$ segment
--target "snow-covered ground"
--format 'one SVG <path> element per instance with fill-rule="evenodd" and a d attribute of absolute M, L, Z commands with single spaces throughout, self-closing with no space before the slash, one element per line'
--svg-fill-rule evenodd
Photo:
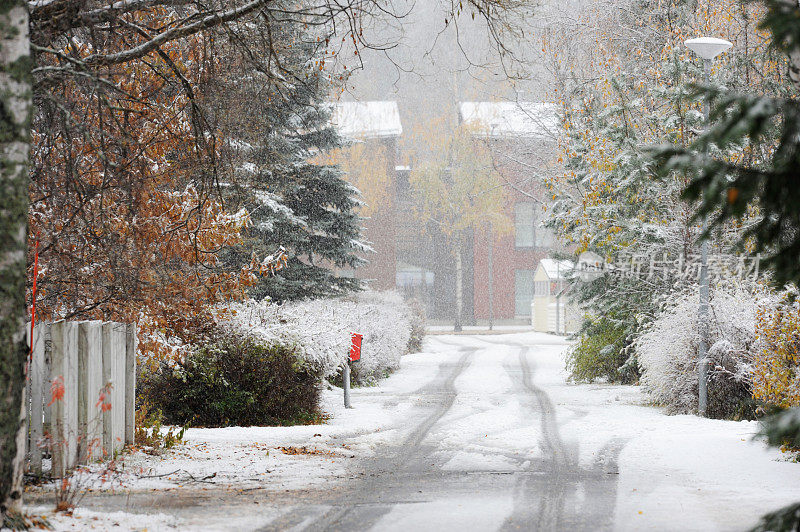
<path fill-rule="evenodd" d="M 493 325 L 491 332 L 501 332 L 505 333 L 512 332 L 518 333 L 523 332 L 533 332 L 532 328 L 530 324 L 524 325 Z M 452 333 L 454 326 L 451 324 L 446 324 L 442 325 L 430 325 L 426 326 L 426 331 L 430 333 Z M 475 326 L 462 326 L 462 332 L 469 333 L 483 333 L 490 332 L 488 326 L 479 325 Z"/>
<path fill-rule="evenodd" d="M 186 444 L 157 458 L 137 452 L 125 458 L 123 472 L 88 496 L 75 518 L 55 517 L 56 529 L 165 529 L 250 530 L 278 522 L 289 511 L 309 516 L 328 507 L 285 507 L 273 500 L 259 506 L 235 506 L 236 495 L 256 488 L 270 492 L 323 493 L 358 484 L 364 462 L 377 462 L 411 444 L 424 447 L 425 467 L 449 475 L 491 475 L 495 478 L 535 478 L 554 463 L 580 480 L 560 491 L 563 515 L 578 511 L 570 505 L 590 507 L 596 486 L 615 493 L 601 493 L 604 502 L 612 505 L 604 528 L 623 530 L 743 530 L 766 511 L 800 499 L 800 464 L 752 439 L 756 423 L 709 420 L 691 416 L 665 416 L 660 409 L 648 406 L 638 387 L 567 384 L 563 361 L 564 339 L 535 332 L 486 336 L 434 336 L 426 340 L 426 352 L 402 357 L 401 369 L 375 387 L 353 389 L 354 410 L 343 409 L 340 389 L 325 390 L 323 397 L 324 410 L 332 416 L 325 425 L 188 430 Z M 494 483 L 485 491 L 448 493 L 449 484 L 437 485 L 435 495 L 424 494 L 422 482 L 418 504 L 393 504 L 371 522 L 375 529 L 443 529 L 495 530 L 520 510 L 520 490 Z M 182 502 L 170 511 L 170 505 L 149 504 L 158 511 L 117 501 L 150 495 L 156 501 L 167 494 Z M 209 507 L 203 492 L 219 498 L 219 508 Z M 522 495 L 543 498 L 534 484 Z M 447 390 L 444 376 L 460 363 Z M 186 505 L 185 497 L 197 497 L 199 501 Z M 431 404 L 441 411 L 432 417 Z M 100 513 L 100 507 L 117 513 Z"/>
<path fill-rule="evenodd" d="M 54 530 L 65 531 L 100 530 L 135 530 L 148 531 L 175 530 L 182 524 L 181 519 L 171 515 L 160 513 L 133 513 L 122 511 L 98 512 L 83 508 L 76 508 L 72 515 L 52 512 L 52 508 L 40 505 L 33 505 L 26 508 L 27 513 L 45 517 Z"/>
<path fill-rule="evenodd" d="M 216 491 L 222 489 L 235 493 L 243 489 L 297 490 L 323 486 L 328 482 L 349 480 L 348 463 L 355 457 L 371 457 L 385 445 L 396 443 L 402 434 L 398 423 L 413 405 L 412 401 L 397 402 L 397 397 L 410 394 L 435 376 L 437 363 L 455 356 L 442 353 L 432 360 L 431 353 L 422 353 L 404 357 L 402 369 L 381 382 L 380 386 L 352 388 L 350 397 L 357 408 L 347 410 L 343 404 L 343 391 L 339 388 L 331 387 L 322 391 L 322 410 L 331 417 L 326 424 L 283 427 L 190 428 L 185 433 L 184 444 L 157 456 L 138 451 L 125 455 L 116 465 L 117 472 L 107 475 L 101 466 L 93 466 L 93 475 L 83 475 L 79 483 L 86 489 L 88 498 L 100 494 L 135 494 L 139 493 Z M 80 508 L 72 517 L 54 513 L 40 502 L 48 490 L 35 488 L 28 491 L 38 501 L 26 508 L 30 512 L 48 517 L 57 530 L 80 530 L 84 528 L 130 530 L 194 529 L 209 530 L 208 525 L 159 513 L 153 515 L 118 511 L 103 513 Z M 261 516 L 237 522 L 228 517 L 212 529 L 248 530 L 268 522 L 274 515 L 262 512 Z"/>
<path fill-rule="evenodd" d="M 791 461 L 792 457 L 752 439 L 758 429 L 758 422 L 740 422 L 706 419 L 690 415 L 667 416 L 660 408 L 651 407 L 638 386 L 594 385 L 566 383 L 562 346 L 557 338 L 551 338 L 551 345 L 542 345 L 537 333 L 507 335 L 482 339 L 478 337 L 454 337 L 448 341 L 465 345 L 479 345 L 494 341 L 499 344 L 493 353 L 501 356 L 508 343 L 536 344 L 534 382 L 547 392 L 555 406 L 560 435 L 566 446 L 577 446 L 581 466 L 589 467 L 611 441 L 623 446 L 617 460 L 619 472 L 618 494 L 614 521 L 616 530 L 742 530 L 754 524 L 759 514 L 800 500 L 800 464 Z M 532 457 L 540 448 L 529 443 L 537 440 L 536 427 L 511 429 L 507 434 L 494 433 L 495 438 L 503 437 L 505 445 L 525 442 Z M 496 382 L 498 388 L 509 385 L 500 373 L 492 375 L 482 370 L 480 378 Z M 482 422 L 474 423 L 462 416 L 459 426 L 482 428 Z M 515 405 L 507 405 L 508 425 L 513 424 Z M 500 416 L 494 413 L 492 423 L 502 423 Z M 480 464 L 480 458 L 475 456 L 474 463 Z"/>

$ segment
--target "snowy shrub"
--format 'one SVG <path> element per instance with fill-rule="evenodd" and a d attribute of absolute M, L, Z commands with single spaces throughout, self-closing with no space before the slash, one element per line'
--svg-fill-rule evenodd
<path fill-rule="evenodd" d="M 632 340 L 645 324 L 652 320 L 659 307 L 659 296 L 670 291 L 672 283 L 666 279 L 655 284 L 630 276 L 603 275 L 591 282 L 575 284 L 570 299 L 583 310 L 584 316 L 580 329 L 574 336 L 578 342 L 568 351 L 567 366 L 573 380 L 589 382 L 599 380 L 612 383 L 635 383 L 639 377 L 639 369 L 634 352 L 630 347 Z"/>
<path fill-rule="evenodd" d="M 750 395 L 751 363 L 755 339 L 755 324 L 759 305 L 768 304 L 771 300 L 767 293 L 759 289 L 749 291 L 739 287 L 720 287 L 712 292 L 709 311 L 709 344 L 708 415 L 712 417 L 752 417 L 753 411 Z M 635 339 L 633 344 L 642 371 L 641 384 L 656 403 L 663 404 L 676 413 L 696 412 L 698 397 L 698 367 L 697 352 L 699 337 L 697 318 L 699 297 L 696 293 L 679 295 L 656 318 L 646 331 Z"/>
<path fill-rule="evenodd" d="M 740 420 L 745 419 L 754 419 L 756 415 L 756 406 L 751 396 L 750 375 L 748 360 L 749 356 L 749 350 L 744 350 L 736 347 L 727 340 L 717 340 L 708 351 L 709 369 L 707 384 L 707 416 L 712 418 Z M 747 345 L 752 345 L 752 337 Z"/>
<path fill-rule="evenodd" d="M 626 363 L 629 357 L 627 353 L 627 327 L 616 322 L 609 315 L 590 320 L 588 318 L 584 323 L 576 344 L 569 349 L 566 358 L 566 367 L 571 379 L 578 381 L 593 382 L 599 380 L 610 382 L 628 383 L 635 382 L 638 376 L 638 368 L 631 368 Z"/>
<path fill-rule="evenodd" d="M 227 426 L 278 425 L 307 423 L 319 420 L 319 375 L 299 360 L 293 347 L 279 342 L 267 342 L 245 335 L 218 334 L 215 340 L 203 346 L 173 364 L 162 363 L 159 368 L 142 379 L 139 389 L 140 402 L 161 410 L 167 423 L 179 425 L 212 426 Z"/>
<path fill-rule="evenodd" d="M 697 330 L 696 321 L 697 297 L 683 297 L 659 316 L 645 334 L 636 339 L 634 344 L 642 372 L 640 382 L 655 402 L 670 406 L 676 411 L 686 411 L 695 409 L 697 401 Z"/>
<path fill-rule="evenodd" d="M 400 356 L 406 354 L 411 336 L 413 313 L 398 293 L 393 291 L 379 292 L 366 291 L 343 298 L 320 299 L 286 303 L 282 305 L 276 305 L 266 301 L 230 304 L 229 309 L 235 313 L 227 324 L 235 330 L 252 334 L 267 341 L 281 341 L 295 346 L 303 362 L 309 365 L 326 377 L 334 377 L 348 357 L 351 341 L 351 333 L 363 334 L 361 361 L 353 364 L 352 378 L 356 383 L 367 384 L 399 367 Z"/>

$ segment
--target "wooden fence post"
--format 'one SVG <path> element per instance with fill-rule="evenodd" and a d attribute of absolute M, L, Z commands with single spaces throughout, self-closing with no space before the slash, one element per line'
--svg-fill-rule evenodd
<path fill-rule="evenodd" d="M 103 412 L 103 446 L 112 458 L 123 447 L 125 434 L 124 423 L 125 419 L 124 402 L 125 382 L 124 378 L 125 364 L 125 332 L 121 324 L 114 322 L 104 322 L 102 326 L 102 341 L 103 383 L 111 385 L 110 396 L 111 409 Z"/>
<path fill-rule="evenodd" d="M 78 419 L 78 380 L 77 347 L 77 327 L 72 323 L 61 320 L 51 324 L 52 350 L 50 377 L 51 383 L 61 378 L 63 389 L 63 397 L 59 399 L 50 397 L 51 407 L 51 432 L 52 476 L 61 477 L 76 464 L 77 455 Z"/>
<path fill-rule="evenodd" d="M 43 427 L 44 405 L 43 399 L 45 391 L 48 387 L 46 383 L 49 376 L 45 350 L 45 341 L 49 333 L 49 324 L 41 323 L 34 326 L 33 337 L 28 339 L 32 349 L 31 358 L 28 370 L 28 399 L 30 408 L 28 417 L 29 431 L 28 451 L 30 472 L 35 475 L 42 475 L 42 448 L 44 432 Z M 30 327 L 25 328 L 30 336 Z"/>
<path fill-rule="evenodd" d="M 102 321 L 83 321 L 78 323 L 78 372 L 79 376 L 78 421 L 80 429 L 80 450 L 79 454 L 81 462 L 102 458 L 102 408 L 98 403 L 103 386 L 102 363 Z"/>
<path fill-rule="evenodd" d="M 126 327 L 125 358 L 125 398 L 124 402 L 125 414 L 125 444 L 134 444 L 135 428 L 135 403 L 136 381 L 136 353 L 138 345 L 137 334 L 137 323 L 128 323 Z"/>
<path fill-rule="evenodd" d="M 121 451 L 125 444 L 125 436 L 126 406 L 125 398 L 126 392 L 126 328 L 124 323 L 114 322 L 113 327 L 113 335 L 114 355 L 116 359 L 116 370 L 113 389 L 112 387 L 112 413 L 114 418 L 113 427 L 113 441 L 115 454 Z"/>

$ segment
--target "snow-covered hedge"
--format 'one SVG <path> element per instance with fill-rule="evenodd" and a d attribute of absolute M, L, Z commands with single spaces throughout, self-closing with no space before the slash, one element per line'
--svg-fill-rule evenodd
<path fill-rule="evenodd" d="M 383 292 L 366 291 L 344 298 L 309 300 L 278 305 L 265 301 L 260 302 L 252 301 L 230 304 L 229 309 L 233 314 L 222 324 L 242 332 L 252 334 L 269 342 L 277 340 L 294 345 L 305 361 L 327 377 L 335 376 L 340 366 L 348 357 L 352 332 L 363 334 L 362 354 L 361 361 L 353 365 L 353 379 L 360 383 L 368 383 L 399 367 L 400 356 L 407 352 L 413 317 L 412 311 L 399 294 L 393 291 Z"/>
<path fill-rule="evenodd" d="M 697 318 L 699 296 L 695 293 L 680 296 L 665 308 L 645 332 L 634 340 L 634 346 L 642 372 L 641 383 L 655 402 L 668 406 L 672 412 L 683 413 L 696 411 L 698 398 L 698 367 L 697 352 L 699 337 Z M 749 290 L 738 287 L 712 290 L 709 313 L 709 415 L 716 417 L 735 416 L 741 402 L 749 398 L 750 361 L 754 349 L 756 317 L 759 306 L 773 304 L 773 296 L 761 289 Z"/>

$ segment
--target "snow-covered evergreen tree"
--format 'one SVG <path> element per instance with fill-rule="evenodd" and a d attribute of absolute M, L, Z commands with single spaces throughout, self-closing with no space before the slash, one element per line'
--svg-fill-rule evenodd
<path fill-rule="evenodd" d="M 685 65 L 667 57 L 649 67 L 620 64 L 614 75 L 594 86 L 583 86 L 575 108 L 565 110 L 565 166 L 562 174 L 549 182 L 554 200 L 550 208 L 549 225 L 567 241 L 577 244 L 579 251 L 590 250 L 600 253 L 613 264 L 632 254 L 650 257 L 693 253 L 700 228 L 691 222 L 691 209 L 681 198 L 684 181 L 681 175 L 672 174 L 658 180 L 654 174 L 652 160 L 643 148 L 651 142 L 679 141 L 690 130 L 702 125 L 702 116 L 688 98 L 689 84 Z M 577 298 L 588 311 L 580 333 L 581 341 L 571 353 L 569 364 L 574 377 L 582 379 L 606 378 L 613 381 L 634 382 L 638 376 L 638 365 L 630 347 L 637 332 L 657 314 L 662 298 L 673 290 L 678 280 L 673 276 L 646 279 L 605 275 L 592 282 L 578 285 Z M 641 82 L 648 75 L 656 81 Z"/>
<path fill-rule="evenodd" d="M 361 220 L 354 210 L 360 204 L 359 191 L 343 179 L 343 173 L 337 166 L 318 162 L 319 156 L 342 145 L 342 141 L 330 122 L 331 109 L 326 103 L 331 87 L 324 65 L 324 46 L 304 29 L 284 24 L 273 24 L 270 30 L 273 47 L 279 42 L 283 52 L 280 62 L 244 59 L 227 65 L 224 79 L 212 92 L 222 100 L 217 107 L 223 141 L 222 155 L 230 160 L 230 182 L 224 189 L 229 202 L 247 209 L 252 220 L 242 245 L 228 251 L 226 260 L 233 269 L 248 263 L 254 255 L 259 258 L 272 254 L 282 246 L 289 256 L 287 267 L 261 278 L 250 291 L 254 298 L 268 297 L 276 301 L 333 295 L 360 289 L 360 281 L 336 273 L 337 269 L 353 270 L 364 262 L 358 255 L 370 250 L 360 239 Z"/>
<path fill-rule="evenodd" d="M 661 144 L 687 146 L 705 126 L 700 102 L 695 96 L 694 84 L 702 78 L 702 63 L 693 59 L 682 41 L 705 31 L 745 43 L 724 57 L 725 68 L 713 71 L 713 85 L 735 87 L 753 83 L 765 60 L 759 39 L 754 38 L 753 8 L 706 3 L 628 1 L 630 9 L 612 13 L 594 13 L 588 40 L 597 49 L 596 62 L 588 71 L 566 77 L 560 98 L 564 105 L 564 170 L 549 182 L 553 197 L 550 225 L 566 240 L 576 244 L 579 252 L 588 249 L 599 252 L 612 262 L 631 254 L 652 258 L 666 252 L 674 257 L 698 253 L 701 222 L 694 217 L 694 206 L 682 196 L 691 176 L 682 170 L 658 174 L 649 146 Z M 675 278 L 642 279 L 606 276 L 580 287 L 578 297 L 590 310 L 571 361 L 574 375 L 586 378 L 605 377 L 615 380 L 635 379 L 636 362 L 630 358 L 632 341 L 658 312 L 664 299 L 688 281 Z M 741 225 L 731 224 L 718 227 L 711 240 L 712 252 L 730 252 L 742 231 Z M 733 144 L 717 150 L 722 157 L 738 157 L 743 145 Z M 571 39 L 582 40 L 574 33 L 565 33 Z"/>

